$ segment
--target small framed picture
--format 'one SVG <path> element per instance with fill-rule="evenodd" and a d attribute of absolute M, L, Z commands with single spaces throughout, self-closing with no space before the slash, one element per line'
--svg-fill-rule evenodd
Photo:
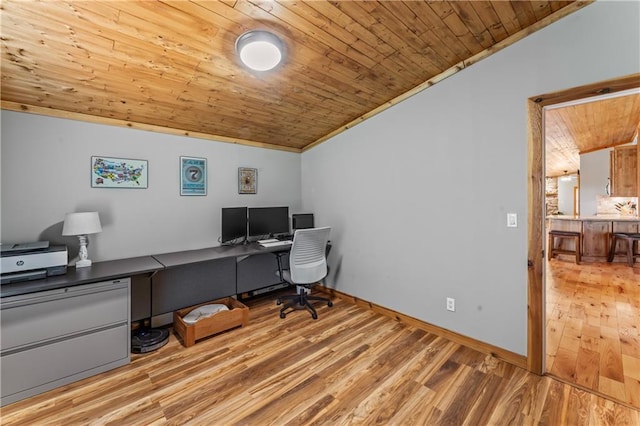
<path fill-rule="evenodd" d="M 239 194 L 257 194 L 257 169 L 253 168 L 238 168 L 238 190 Z"/>
<path fill-rule="evenodd" d="M 187 196 L 200 196 L 207 195 L 207 180 L 206 159 L 204 158 L 186 157 L 180 157 L 180 195 Z"/>
<path fill-rule="evenodd" d="M 148 187 L 148 160 L 143 160 L 95 156 L 91 156 L 91 187 L 96 188 L 122 188 L 145 189 Z"/>

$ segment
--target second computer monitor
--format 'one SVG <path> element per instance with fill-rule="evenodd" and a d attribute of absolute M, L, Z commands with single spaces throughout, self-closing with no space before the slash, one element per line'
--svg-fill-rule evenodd
<path fill-rule="evenodd" d="M 249 208 L 249 236 L 270 236 L 278 234 L 287 234 L 290 232 L 289 225 L 288 207 L 259 207 L 257 208 Z"/>
<path fill-rule="evenodd" d="M 314 217 L 312 213 L 308 213 L 304 214 L 292 214 L 292 227 L 294 231 L 297 229 L 306 229 L 314 227 Z"/>

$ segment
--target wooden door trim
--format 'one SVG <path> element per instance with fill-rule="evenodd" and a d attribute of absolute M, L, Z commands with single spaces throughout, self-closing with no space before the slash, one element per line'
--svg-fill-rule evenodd
<path fill-rule="evenodd" d="M 532 97 L 528 99 L 527 111 L 528 117 L 527 123 L 528 141 L 528 307 L 527 366 L 528 370 L 537 374 L 543 374 L 544 307 L 543 279 L 544 253 L 544 218 L 543 214 L 545 190 L 544 161 L 544 153 L 545 147 L 543 121 L 543 108 L 547 106 L 631 89 L 640 87 L 640 72 L 631 75 L 556 92 Z"/>

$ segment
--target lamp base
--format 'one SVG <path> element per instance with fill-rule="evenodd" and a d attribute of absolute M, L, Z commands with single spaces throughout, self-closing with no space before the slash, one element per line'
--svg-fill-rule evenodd
<path fill-rule="evenodd" d="M 91 266 L 92 262 L 90 259 L 85 259 L 81 260 L 78 260 L 75 264 L 76 268 L 79 268 Z"/>

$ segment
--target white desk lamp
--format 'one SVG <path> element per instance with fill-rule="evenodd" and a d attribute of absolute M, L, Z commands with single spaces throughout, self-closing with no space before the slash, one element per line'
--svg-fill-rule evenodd
<path fill-rule="evenodd" d="M 91 265 L 92 261 L 88 257 L 87 245 L 88 241 L 88 234 L 94 234 L 102 231 L 98 212 L 82 212 L 78 213 L 66 213 L 62 233 L 63 236 L 67 236 L 74 235 L 78 236 L 80 244 L 79 259 L 76 263 L 76 268 L 87 267 Z"/>

